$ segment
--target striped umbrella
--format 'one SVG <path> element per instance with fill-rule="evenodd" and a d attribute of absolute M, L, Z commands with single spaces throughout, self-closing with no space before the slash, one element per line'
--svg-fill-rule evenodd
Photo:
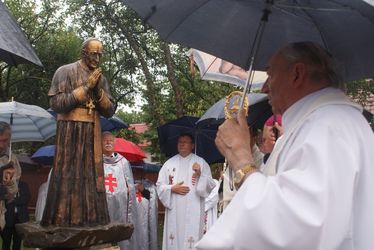
<path fill-rule="evenodd" d="M 0 121 L 4 121 L 10 124 L 12 128 L 12 135 L 11 142 L 32 141 L 44 141 L 51 137 L 55 135 L 56 131 L 56 120 L 49 112 L 42 108 L 38 106 L 25 104 L 13 101 L 9 102 L 0 102 Z"/>

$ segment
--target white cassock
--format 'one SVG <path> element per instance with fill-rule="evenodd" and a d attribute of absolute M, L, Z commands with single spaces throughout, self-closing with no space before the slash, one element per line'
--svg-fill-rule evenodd
<path fill-rule="evenodd" d="M 35 220 L 36 222 L 40 222 L 42 219 L 43 214 L 45 206 L 48 189 L 49 182 L 47 181 L 43 183 L 39 186 L 38 193 L 37 201 L 35 209 Z"/>
<path fill-rule="evenodd" d="M 157 250 L 158 248 L 158 241 L 157 236 L 158 236 L 157 232 L 158 224 L 158 199 L 157 192 L 155 184 L 149 181 L 143 181 L 144 186 L 150 191 L 149 210 L 148 224 L 149 226 L 149 249 L 152 250 Z"/>
<path fill-rule="evenodd" d="M 218 192 L 220 186 L 220 182 L 217 180 L 213 179 L 214 183 L 215 181 L 215 186 L 208 196 L 205 200 L 205 228 L 204 233 L 210 229 L 213 225 L 217 219 L 217 214 L 219 197 Z"/>
<path fill-rule="evenodd" d="M 362 115 L 360 107 L 349 102 L 338 89 L 326 88 L 305 97 L 290 107 L 283 115 L 284 134 L 277 142 L 264 170 L 268 174 L 276 174 L 268 177 L 260 173 L 251 174 L 245 181 L 227 208 L 212 227 L 197 245 L 197 249 L 238 249 L 271 250 L 276 249 L 299 250 L 368 250 L 374 248 L 374 201 L 373 197 L 374 183 L 374 137 L 373 132 Z"/>
<path fill-rule="evenodd" d="M 205 197 L 207 197 L 215 185 L 211 175 L 211 171 L 209 166 L 203 158 L 191 153 L 188 157 L 183 157 L 178 154 L 166 161 L 159 173 L 158 180 L 156 184 L 157 188 L 157 192 L 160 200 L 165 207 L 165 214 L 163 238 L 163 250 L 181 250 L 194 249 L 194 244 L 202 237 L 204 222 L 204 205 Z M 184 185 L 189 186 L 190 190 L 186 195 L 179 195 L 171 192 L 171 186 L 182 181 Z M 201 167 L 201 176 L 193 180 L 193 173 L 192 166 L 196 161 Z"/>
<path fill-rule="evenodd" d="M 119 245 L 121 250 L 127 249 L 140 250 L 139 244 L 140 228 L 138 222 L 134 181 L 131 169 L 129 163 L 121 154 L 113 153 L 111 157 L 105 156 L 103 157 L 104 161 L 104 169 L 105 181 L 106 195 L 108 207 L 108 210 L 111 222 L 116 222 L 129 223 L 134 225 L 134 231 L 130 239 L 119 242 Z"/>
<path fill-rule="evenodd" d="M 149 213 L 149 200 L 142 196 L 142 195 L 139 191 L 136 193 L 137 201 L 137 206 L 139 218 L 139 224 L 141 227 L 141 234 L 140 249 L 138 250 L 148 250 L 149 248 L 149 220 L 148 221 Z"/>
<path fill-rule="evenodd" d="M 158 199 L 156 190 L 155 186 L 151 181 L 147 180 L 141 180 L 144 186 L 150 193 L 150 198 L 149 200 L 141 196 L 141 192 L 136 192 L 137 200 L 138 213 L 139 219 L 139 223 L 141 227 L 141 238 L 140 236 L 141 241 L 139 242 L 140 248 L 139 250 L 157 250 L 158 247 L 157 242 L 158 211 Z"/>
<path fill-rule="evenodd" d="M 42 219 L 43 214 L 46 202 L 46 198 L 47 198 L 49 182 L 52 170 L 52 167 L 48 175 L 47 181 L 41 184 L 38 190 L 37 203 L 36 202 L 35 213 L 35 221 L 39 223 Z"/>

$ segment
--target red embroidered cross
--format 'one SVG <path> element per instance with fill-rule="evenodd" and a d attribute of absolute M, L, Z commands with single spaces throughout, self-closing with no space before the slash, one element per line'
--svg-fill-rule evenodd
<path fill-rule="evenodd" d="M 114 192 L 114 187 L 117 187 L 117 180 L 112 174 L 108 174 L 107 178 L 106 176 L 105 179 L 105 185 L 108 186 L 108 190 L 112 193 Z"/>

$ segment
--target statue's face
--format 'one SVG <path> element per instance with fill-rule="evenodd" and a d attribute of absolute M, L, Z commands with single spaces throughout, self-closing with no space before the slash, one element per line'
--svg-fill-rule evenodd
<path fill-rule="evenodd" d="M 102 43 L 98 41 L 94 40 L 90 42 L 89 43 L 87 46 L 85 55 L 83 59 L 88 68 L 92 70 L 98 68 L 102 54 L 103 48 Z"/>

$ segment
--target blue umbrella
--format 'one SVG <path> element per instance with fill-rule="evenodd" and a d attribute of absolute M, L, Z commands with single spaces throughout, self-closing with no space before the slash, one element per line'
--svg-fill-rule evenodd
<path fill-rule="evenodd" d="M 223 162 L 224 158 L 220 153 L 217 148 L 215 144 L 215 139 L 218 128 L 218 125 L 213 125 L 213 124 L 202 127 L 197 127 L 196 122 L 200 119 L 197 117 L 187 116 L 183 116 L 183 117 L 167 123 L 157 128 L 158 134 L 158 138 L 161 151 L 168 157 L 174 156 L 178 153 L 177 148 L 177 144 L 178 136 L 183 133 L 188 133 L 192 135 L 195 139 L 195 154 L 205 159 L 208 163 Z"/>
<path fill-rule="evenodd" d="M 47 145 L 49 146 L 44 146 L 38 149 L 31 157 L 32 160 L 42 165 L 53 165 L 54 156 L 55 154 L 55 145 Z"/>
<path fill-rule="evenodd" d="M 122 119 L 115 115 L 111 116 L 113 117 L 107 118 L 100 116 L 101 127 L 102 131 L 111 131 L 118 130 L 129 127 L 127 123 L 122 120 Z M 56 112 L 55 112 L 50 108 L 49 107 L 48 112 L 51 114 L 56 117 Z"/>

